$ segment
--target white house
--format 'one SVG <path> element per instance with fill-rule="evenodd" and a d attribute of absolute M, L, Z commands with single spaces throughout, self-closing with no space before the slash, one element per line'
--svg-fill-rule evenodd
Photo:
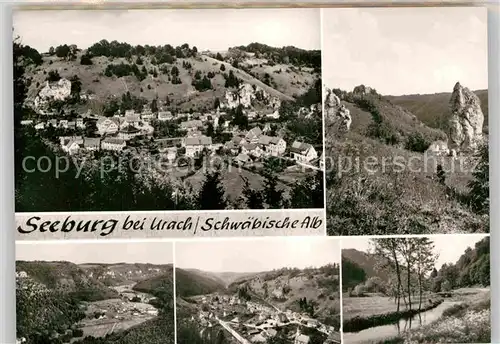
<path fill-rule="evenodd" d="M 29 125 L 33 124 L 33 120 L 23 120 L 19 123 L 22 125 Z"/>
<path fill-rule="evenodd" d="M 248 132 L 245 137 L 246 140 L 251 143 L 258 143 L 259 139 L 259 138 L 262 134 L 262 130 L 258 127 L 254 127 L 249 131 Z"/>
<path fill-rule="evenodd" d="M 248 155 L 258 158 L 262 155 L 263 151 L 262 150 L 257 144 L 252 143 L 250 144 L 246 144 L 242 146 L 242 148 L 241 152 Z"/>
<path fill-rule="evenodd" d="M 247 163 L 251 162 L 251 161 L 250 157 L 246 154 L 245 153 L 241 153 L 237 156 L 236 160 L 239 162 L 244 164 Z"/>
<path fill-rule="evenodd" d="M 41 130 L 45 129 L 46 124 L 45 122 L 42 122 L 38 123 L 33 127 L 37 130 Z"/>
<path fill-rule="evenodd" d="M 161 121 L 168 121 L 173 119 L 173 116 L 171 112 L 169 111 L 162 111 L 158 113 L 158 120 Z"/>
<path fill-rule="evenodd" d="M 146 113 L 145 113 L 141 115 L 141 119 L 146 122 L 148 122 L 154 119 L 156 119 L 157 116 L 158 115 L 150 112 Z"/>
<path fill-rule="evenodd" d="M 122 139 L 116 138 L 106 138 L 102 141 L 101 148 L 104 150 L 121 151 L 126 145 L 126 141 Z"/>
<path fill-rule="evenodd" d="M 184 140 L 186 151 L 185 155 L 189 157 L 193 157 L 200 153 L 204 148 L 210 150 L 212 145 L 212 139 L 211 137 L 203 136 L 200 136 L 196 137 L 189 137 Z"/>
<path fill-rule="evenodd" d="M 167 159 L 171 164 L 176 158 L 177 154 L 177 148 L 175 147 L 169 147 L 168 149 L 167 147 L 167 151 L 166 155 Z"/>
<path fill-rule="evenodd" d="M 271 114 L 267 114 L 266 117 L 268 118 L 275 119 L 279 119 L 280 117 L 279 111 L 277 109 L 275 112 Z"/>
<path fill-rule="evenodd" d="M 138 126 L 141 120 L 140 117 L 140 115 L 136 114 L 132 114 L 128 115 L 125 115 L 124 121 L 120 124 L 120 127 L 123 128 L 131 126 Z"/>
<path fill-rule="evenodd" d="M 108 118 L 104 117 L 100 117 L 96 123 L 97 129 L 100 135 L 117 133 L 116 132 L 119 130 L 120 126 L 120 119 L 116 117 L 112 117 Z"/>
<path fill-rule="evenodd" d="M 71 155 L 77 153 L 79 150 L 81 145 L 83 145 L 83 138 L 81 137 L 72 137 L 68 138 L 64 138 L 61 143 L 62 150 Z"/>
<path fill-rule="evenodd" d="M 83 118 L 77 118 L 76 121 L 76 127 L 81 129 L 85 129 L 86 128 L 85 124 L 83 120 Z"/>
<path fill-rule="evenodd" d="M 307 143 L 303 143 L 298 141 L 294 141 L 290 149 L 291 155 L 294 160 L 298 162 L 306 163 L 318 157 L 317 153 L 313 146 Z"/>
<path fill-rule="evenodd" d="M 137 136 L 141 135 L 141 131 L 133 126 L 132 125 L 128 125 L 130 126 L 125 127 L 119 131 L 118 136 L 118 138 L 125 140 L 129 140 Z"/>
<path fill-rule="evenodd" d="M 284 154 L 286 150 L 286 141 L 282 138 L 264 135 L 263 135 L 259 137 L 259 143 L 261 146 L 263 150 L 265 155 L 276 156 L 280 156 Z"/>
<path fill-rule="evenodd" d="M 203 127 L 203 125 L 202 121 L 198 120 L 192 120 L 190 121 L 186 121 L 181 123 L 180 125 L 181 129 L 189 131 L 194 131 L 199 129 L 197 128 Z"/>
<path fill-rule="evenodd" d="M 96 151 L 100 149 L 100 138 L 84 138 L 83 147 L 87 150 L 92 151 Z"/>
<path fill-rule="evenodd" d="M 68 120 L 60 120 L 59 123 L 59 127 L 64 128 L 68 128 Z"/>

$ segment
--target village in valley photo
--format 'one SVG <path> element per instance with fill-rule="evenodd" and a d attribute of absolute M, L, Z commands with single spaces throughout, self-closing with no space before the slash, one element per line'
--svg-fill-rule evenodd
<path fill-rule="evenodd" d="M 374 239 L 364 238 L 356 238 L 342 239 L 342 287 L 343 343 L 349 344 L 362 343 L 491 343 L 490 264 L 490 239 L 488 235 L 480 234 L 458 234 L 456 235 L 435 235 L 431 237 L 398 237 Z"/>
<path fill-rule="evenodd" d="M 173 264 L 173 242 L 136 243 L 96 243 L 42 243 L 16 244 L 16 307 L 17 315 L 16 328 L 18 344 L 134 344 L 140 343 L 163 344 L 175 344 L 174 317 Z"/>
<path fill-rule="evenodd" d="M 201 242 L 177 242 L 175 249 L 175 259 L 177 338 L 177 344 L 207 343 L 236 344 L 266 343 L 271 344 L 325 344 L 340 343 L 340 283 L 339 276 L 340 248 L 339 241 L 333 238 L 295 237 L 296 238 L 242 239 L 227 241 L 213 239 Z"/>
<path fill-rule="evenodd" d="M 325 127 L 325 150 L 327 229 L 329 235 L 382 235 L 405 234 L 489 233 L 488 93 L 486 8 L 432 8 L 323 9 L 323 64 Z"/>
<path fill-rule="evenodd" d="M 91 211 L 324 208 L 323 138 L 322 114 L 320 9 L 282 10 L 228 10 L 15 11 L 13 21 L 15 117 L 16 211 Z"/>

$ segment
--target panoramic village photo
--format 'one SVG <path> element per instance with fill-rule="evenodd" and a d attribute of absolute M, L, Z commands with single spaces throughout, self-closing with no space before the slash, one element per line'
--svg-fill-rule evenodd
<path fill-rule="evenodd" d="M 45 243 L 16 244 L 16 326 L 18 344 L 135 344 L 140 343 L 163 344 L 175 344 L 173 273 L 173 243 L 166 242 L 144 243 L 125 242 L 121 243 Z"/>
<path fill-rule="evenodd" d="M 305 237 L 293 238 L 243 239 L 228 241 L 211 239 L 203 242 L 177 242 L 175 248 L 175 260 L 177 339 L 177 344 L 244 344 L 257 343 L 280 344 L 315 344 L 340 343 L 340 282 L 339 278 L 340 248 L 339 241 L 331 238 Z"/>
<path fill-rule="evenodd" d="M 359 238 L 342 239 L 342 269 L 343 343 L 349 344 L 360 343 L 491 343 L 490 278 L 490 243 L 489 236 L 482 234 L 464 234 L 460 235 L 437 235 L 430 237 L 383 238 L 379 239 Z"/>
<path fill-rule="evenodd" d="M 218 9 L 214 10 L 103 10 L 17 11 L 13 18 L 15 114 L 16 212 L 51 211 L 95 211 L 324 208 L 324 175 L 321 164 L 323 151 L 320 9 Z"/>
<path fill-rule="evenodd" d="M 323 72 L 325 127 L 325 150 L 327 229 L 329 235 L 376 235 L 399 234 L 489 233 L 489 208 L 487 28 L 485 8 L 428 8 L 323 9 Z"/>

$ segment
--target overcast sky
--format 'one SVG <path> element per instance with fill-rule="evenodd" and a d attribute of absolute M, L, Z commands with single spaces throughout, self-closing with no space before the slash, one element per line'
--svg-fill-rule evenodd
<path fill-rule="evenodd" d="M 350 91 L 357 85 L 364 84 L 376 88 L 379 93 L 386 95 L 395 95 L 421 93 L 450 92 L 457 81 L 474 90 L 487 88 L 487 9 L 470 7 L 462 8 L 437 8 L 425 7 L 423 8 L 361 8 L 323 9 L 323 82 L 330 88 L 339 88 Z"/>
<path fill-rule="evenodd" d="M 282 237 L 280 238 L 225 240 L 207 240 L 196 242 L 177 242 L 175 250 L 175 263 L 178 268 L 192 268 L 212 272 L 260 272 L 287 267 L 292 268 L 320 267 L 329 264 L 340 262 L 340 246 L 338 240 L 324 237 Z"/>
<path fill-rule="evenodd" d="M 85 48 L 102 39 L 115 40 L 136 45 L 162 45 L 169 44 L 176 46 L 186 43 L 201 50 L 225 50 L 230 47 L 257 42 L 279 47 L 290 45 L 305 49 L 320 49 L 321 39 L 320 9 L 214 9 L 192 10 L 183 9 L 171 10 L 106 10 L 97 11 L 83 10 L 75 11 L 69 10 L 47 11 L 16 11 L 13 17 L 14 33 L 22 38 L 23 43 L 31 46 L 42 52 L 47 52 L 50 46 L 65 44 L 76 44 L 81 48 Z"/>
<path fill-rule="evenodd" d="M 445 263 L 456 263 L 456 262 L 468 247 L 473 248 L 475 244 L 485 238 L 485 234 L 459 234 L 457 235 L 434 235 L 429 238 L 434 242 L 435 248 L 435 252 L 439 253 L 439 257 L 437 261 L 436 268 L 438 269 Z M 342 239 L 342 249 L 350 249 L 350 248 L 365 252 L 372 252 L 372 246 L 369 238 L 353 237 L 351 238 Z"/>
<path fill-rule="evenodd" d="M 45 261 L 69 261 L 77 264 L 86 263 L 140 263 L 163 264 L 169 264 L 173 263 L 173 244 L 170 242 L 129 242 L 111 243 L 104 241 L 98 241 L 90 243 L 69 243 L 63 240 L 51 243 L 42 242 L 32 243 L 16 243 L 16 260 L 21 260 L 32 261 L 36 260 Z"/>

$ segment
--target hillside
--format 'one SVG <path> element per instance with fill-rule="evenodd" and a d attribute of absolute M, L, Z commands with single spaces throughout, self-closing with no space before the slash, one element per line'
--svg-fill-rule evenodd
<path fill-rule="evenodd" d="M 255 53 L 234 48 L 217 55 L 208 51 L 202 53 L 186 45 L 174 48 L 170 46 L 144 48 L 140 46 L 134 47 L 124 43 L 101 41 L 84 50 L 76 48 L 73 52 L 51 53 L 42 54 L 40 65 L 30 65 L 26 72 L 29 81 L 28 98 L 32 102 L 48 80 L 56 70 L 59 76 L 74 81 L 76 76 L 80 83 L 81 92 L 88 97 L 93 111 L 102 113 L 111 99 L 117 99 L 128 92 L 133 96 L 142 98 L 149 103 L 156 98 L 168 105 L 168 109 L 181 112 L 194 111 L 201 111 L 214 108 L 214 101 L 217 97 L 222 102 L 226 101 L 226 91 L 234 91 L 238 85 L 245 84 L 262 89 L 270 99 L 275 97 L 282 101 L 291 101 L 307 92 L 320 77 L 319 69 L 311 67 L 320 62 L 306 63 L 300 59 L 282 59 L 278 65 L 274 56 L 263 54 L 256 60 Z M 269 101 L 265 99 L 252 105 L 255 109 L 272 112 Z M 298 49 L 302 54 L 315 56 L 316 52 L 309 52 Z M 293 51 L 287 54 L 297 54 Z"/>
<path fill-rule="evenodd" d="M 116 292 L 97 279 L 87 274 L 85 270 L 73 263 L 67 262 L 37 262 L 16 261 L 16 272 L 26 272 L 29 279 L 52 291 L 56 291 L 61 294 L 69 294 L 77 300 L 94 301 L 101 300 L 109 298 L 118 297 Z"/>
<path fill-rule="evenodd" d="M 470 205 L 469 184 L 473 178 L 472 172 L 477 163 L 476 157 L 464 156 L 459 163 L 451 157 L 437 154 L 428 156 L 424 154 L 434 141 L 447 140 L 446 133 L 442 130 L 428 126 L 409 110 L 378 94 L 373 89 L 369 93 L 334 90 L 332 92 L 339 96 L 341 104 L 349 110 L 352 121 L 347 131 L 336 130 L 336 117 L 328 112 L 325 119 L 325 155 L 331 158 L 326 161 L 327 179 L 327 224 L 329 234 L 362 235 L 489 232 L 489 222 L 482 212 L 474 210 Z M 438 177 L 438 164 L 440 164 L 444 173 Z"/>
<path fill-rule="evenodd" d="M 80 264 L 79 267 L 87 272 L 89 276 L 98 280 L 106 285 L 111 286 L 136 282 L 154 277 L 155 276 L 166 273 L 172 269 L 172 265 L 158 265 L 137 263 L 135 264 L 121 263 L 119 264 Z"/>
<path fill-rule="evenodd" d="M 344 292 L 351 290 L 360 284 L 364 283 L 371 278 L 372 281 L 377 280 L 384 282 L 390 281 L 391 275 L 389 268 L 383 267 L 383 262 L 380 257 L 376 256 L 376 255 L 352 249 L 342 249 L 342 288 Z"/>
<path fill-rule="evenodd" d="M 436 93 L 434 94 L 419 94 L 396 96 L 386 96 L 385 98 L 394 104 L 407 109 L 417 116 L 420 120 L 430 127 L 447 130 L 447 122 L 450 115 L 449 101 L 452 93 Z M 488 125 L 488 90 L 478 90 L 474 92 L 479 98 L 481 102 L 481 106 L 485 119 L 484 125 L 486 129 Z"/>
<path fill-rule="evenodd" d="M 337 263 L 319 268 L 310 268 L 302 270 L 296 269 L 284 269 L 267 272 L 241 279 L 230 286 L 230 290 L 237 290 L 243 288 L 248 289 L 250 293 L 255 295 L 271 303 L 277 307 L 283 310 L 289 309 L 297 312 L 308 312 L 320 320 L 325 323 L 334 325 L 340 312 L 339 293 L 339 272 Z M 312 308 L 312 313 L 310 308 L 305 309 L 300 300 L 305 298 L 307 300 L 306 305 Z"/>
<path fill-rule="evenodd" d="M 217 291 L 225 290 L 226 287 L 224 282 L 215 276 L 196 270 L 191 270 L 176 268 L 175 274 L 176 282 L 176 295 L 182 297 L 188 297 L 193 296 L 213 293 Z"/>

